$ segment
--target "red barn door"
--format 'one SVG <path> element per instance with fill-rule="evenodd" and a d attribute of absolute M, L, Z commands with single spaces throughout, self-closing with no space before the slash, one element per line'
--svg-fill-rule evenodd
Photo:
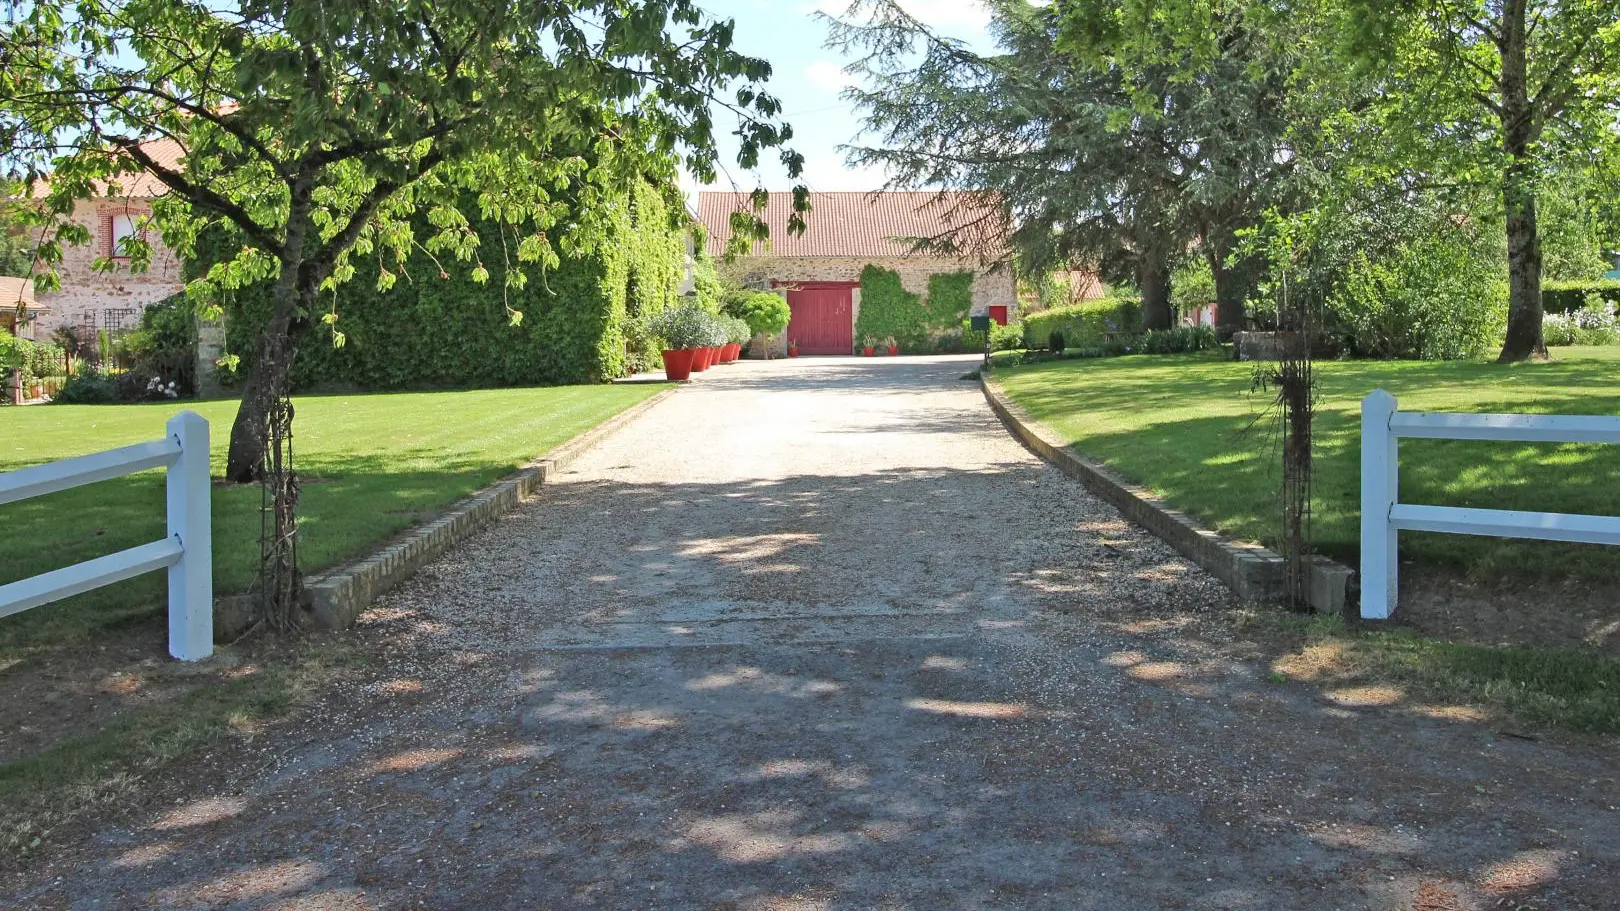
<path fill-rule="evenodd" d="M 853 319 L 852 286 L 812 286 L 789 290 L 788 299 L 792 315 L 787 332 L 787 338 L 796 344 L 801 354 L 822 355 L 832 354 L 845 355 L 853 353 Z"/>

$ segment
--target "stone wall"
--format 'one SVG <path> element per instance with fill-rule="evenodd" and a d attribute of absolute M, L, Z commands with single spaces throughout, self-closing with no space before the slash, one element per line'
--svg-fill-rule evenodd
<path fill-rule="evenodd" d="M 718 259 L 716 266 L 721 275 L 738 281 L 747 287 L 770 291 L 774 282 L 818 281 L 859 282 L 864 267 L 872 265 L 895 272 L 906 291 L 927 297 L 930 277 L 937 274 L 973 271 L 977 273 L 974 283 L 971 315 L 986 315 L 990 306 L 1009 306 L 1009 312 L 1016 312 L 1016 284 L 1011 268 L 992 272 L 980 269 L 974 260 L 942 257 L 882 258 L 749 256 L 730 262 Z M 787 338 L 783 335 L 772 340 L 771 357 L 786 356 Z M 852 293 L 852 319 L 859 320 L 861 293 L 858 287 Z M 763 338 L 756 337 L 750 347 L 754 357 L 763 350 Z"/>
<path fill-rule="evenodd" d="M 137 274 L 129 271 L 127 260 L 120 259 L 120 269 L 110 273 L 95 272 L 92 263 L 107 253 L 110 216 L 116 214 L 146 215 L 151 209 L 145 201 L 111 199 L 79 202 L 73 219 L 90 231 L 92 239 L 88 245 L 65 247 L 59 268 L 61 291 L 36 293 L 37 302 L 50 310 L 38 320 L 37 333 L 46 338 L 58 325 L 86 323 L 92 318 L 97 326 L 105 325 L 104 313 L 111 310 L 142 309 L 183 289 L 179 258 L 162 241 L 155 230 L 150 231 L 153 254 L 150 270 Z"/>
<path fill-rule="evenodd" d="M 984 315 L 992 305 L 1015 306 L 1015 282 L 1011 269 L 990 272 L 979 269 L 974 260 L 942 257 L 922 257 L 887 259 L 752 256 L 730 262 L 718 261 L 717 267 L 723 275 L 736 278 L 751 286 L 769 288 L 772 282 L 815 281 L 859 282 L 862 270 L 869 264 L 897 272 L 906 291 L 927 296 L 929 278 L 936 274 L 969 271 L 977 272 L 973 289 L 972 314 Z"/>

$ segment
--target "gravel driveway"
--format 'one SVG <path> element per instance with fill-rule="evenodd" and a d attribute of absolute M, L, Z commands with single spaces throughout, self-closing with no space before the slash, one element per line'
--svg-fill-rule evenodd
<path fill-rule="evenodd" d="M 1522 741 L 1421 706 L 1340 704 L 1303 685 L 1273 683 L 1235 633 L 1225 589 L 1014 443 L 963 375 L 972 358 L 785 360 L 718 368 L 586 454 L 535 502 L 432 568 L 366 616 L 372 663 L 358 682 L 326 696 L 296 729 L 268 733 L 226 773 L 185 784 L 157 811 L 111 825 L 0 906 L 247 908 L 1050 909 L 1311 909 L 1620 908 L 1620 798 L 1615 761 L 1590 746 Z"/>

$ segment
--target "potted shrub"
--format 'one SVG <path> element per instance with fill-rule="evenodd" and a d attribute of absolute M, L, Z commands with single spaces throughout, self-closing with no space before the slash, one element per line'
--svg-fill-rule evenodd
<path fill-rule="evenodd" d="M 871 336 L 865 336 L 862 341 L 862 355 L 869 357 L 874 356 L 875 350 L 874 346 L 876 342 L 875 338 Z"/>
<path fill-rule="evenodd" d="M 799 351 L 795 341 L 790 339 L 788 342 L 787 353 L 790 358 L 795 358 L 799 356 Z"/>
<path fill-rule="evenodd" d="M 728 358 L 728 363 L 733 363 L 740 359 L 743 346 L 748 342 L 751 336 L 751 331 L 747 322 L 735 317 L 725 317 L 729 329 Z"/>
<path fill-rule="evenodd" d="M 889 356 L 898 356 L 899 350 L 896 339 L 891 336 L 885 338 L 883 342 Z"/>
<path fill-rule="evenodd" d="M 707 338 L 705 320 L 709 315 L 694 303 L 678 303 L 654 315 L 648 322 L 648 334 L 662 341 L 661 349 L 667 379 L 676 382 L 687 381 L 694 367 L 698 349 Z"/>
<path fill-rule="evenodd" d="M 742 320 L 748 325 L 750 337 L 764 336 L 764 356 L 769 359 L 773 338 L 786 329 L 791 319 L 791 310 L 785 299 L 779 294 L 770 292 L 738 289 L 727 293 L 723 306 L 723 312 Z"/>

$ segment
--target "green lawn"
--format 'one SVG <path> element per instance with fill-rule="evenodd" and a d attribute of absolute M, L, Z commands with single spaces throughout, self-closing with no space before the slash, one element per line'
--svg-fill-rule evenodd
<path fill-rule="evenodd" d="M 1011 397 L 1083 452 L 1148 487 L 1225 534 L 1274 544 L 1278 525 L 1275 423 L 1264 414 L 1270 399 L 1263 393 L 1251 393 L 1251 365 L 1206 354 L 1059 361 L 998 370 L 996 374 Z M 1316 365 L 1319 389 L 1314 531 L 1320 551 L 1345 560 L 1355 560 L 1359 533 L 1359 401 L 1379 386 L 1396 395 L 1403 410 L 1593 414 L 1620 414 L 1620 348 L 1558 348 L 1551 362 L 1503 366 L 1482 362 L 1321 362 Z M 1620 447 L 1408 440 L 1402 442 L 1401 499 L 1413 503 L 1620 515 Z M 1409 533 L 1402 535 L 1402 558 L 1463 570 L 1483 578 L 1537 580 L 1569 576 L 1604 582 L 1620 581 L 1620 548 Z"/>
<path fill-rule="evenodd" d="M 295 401 L 294 450 L 302 479 L 300 560 L 307 573 L 355 556 L 660 390 L 658 386 L 622 385 L 393 394 L 300 397 Z M 160 538 L 164 535 L 164 474 L 154 471 L 0 507 L 0 584 Z M 211 422 L 214 475 L 221 475 L 235 401 L 111 406 L 45 406 L 0 408 L 0 472 L 161 437 L 167 417 L 184 408 L 196 410 Z M 161 609 L 165 578 L 159 572 L 0 621 L 0 650 L 81 639 L 108 626 L 143 620 Z M 246 590 L 257 569 L 260 491 L 252 487 L 215 487 L 213 505 L 216 590 L 221 594 Z"/>

